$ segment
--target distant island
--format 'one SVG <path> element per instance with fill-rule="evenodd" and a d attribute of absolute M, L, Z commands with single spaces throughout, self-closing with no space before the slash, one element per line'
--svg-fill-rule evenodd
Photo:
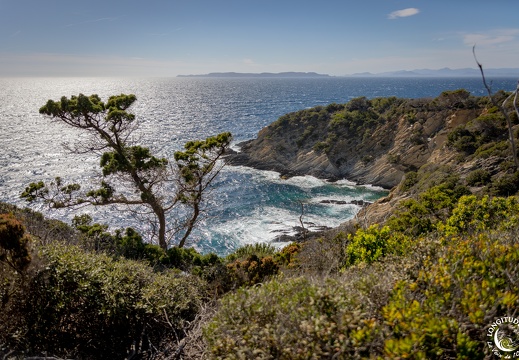
<path fill-rule="evenodd" d="M 320 74 L 313 72 L 288 72 L 272 73 L 268 72 L 258 73 L 248 73 L 226 72 L 215 72 L 213 73 L 197 75 L 179 75 L 176 77 L 205 77 L 220 78 L 227 77 L 240 78 L 244 77 L 265 78 L 270 78 L 274 77 L 279 78 L 317 78 L 330 77 L 330 75 L 324 74 Z"/>
<path fill-rule="evenodd" d="M 255 73 L 225 72 L 214 72 L 206 74 L 176 75 L 177 77 L 190 78 L 194 77 L 199 78 L 320 78 L 343 77 L 481 77 L 480 70 L 475 68 L 465 68 L 457 69 L 443 68 L 441 69 L 426 69 L 404 70 L 393 71 L 377 73 L 366 72 L 349 74 L 341 76 L 334 76 L 326 74 L 321 74 L 314 72 L 287 72 L 273 73 L 269 72 Z M 519 78 L 519 68 L 490 68 L 485 70 L 485 75 L 493 77 L 515 77 Z"/>
<path fill-rule="evenodd" d="M 452 69 L 448 68 L 444 68 L 435 70 L 429 69 L 417 69 L 409 71 L 405 70 L 377 73 L 364 72 L 351 74 L 345 76 L 352 77 L 477 77 L 481 76 L 479 69 L 473 68 Z M 484 69 L 486 76 L 503 77 L 519 77 L 519 68 L 496 68 L 492 69 Z"/>

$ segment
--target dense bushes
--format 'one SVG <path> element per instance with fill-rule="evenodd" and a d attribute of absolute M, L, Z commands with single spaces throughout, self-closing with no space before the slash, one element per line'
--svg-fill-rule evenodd
<path fill-rule="evenodd" d="M 56 355 L 86 359 L 106 359 L 121 358 L 132 346 L 139 351 L 151 350 L 150 345 L 156 345 L 165 337 L 183 337 L 189 321 L 193 320 L 205 297 L 205 283 L 197 277 L 170 271 L 155 274 L 145 263 L 122 259 L 117 260 L 102 254 L 87 253 L 76 247 L 64 246 L 51 246 L 43 249 L 40 255 L 41 266 L 36 274 L 29 280 L 24 291 L 20 291 L 11 301 L 19 305 L 3 315 L 4 321 L 0 328 L 1 340 L 9 343 L 12 347 L 27 350 L 31 353 L 48 352 Z"/>
<path fill-rule="evenodd" d="M 295 278 L 286 280 L 273 280 L 260 287 L 240 290 L 224 297 L 221 302 L 219 311 L 206 330 L 206 337 L 213 355 L 220 359 L 303 359 L 367 357 L 373 350 L 373 338 L 377 335 L 374 320 L 367 316 L 361 302 L 339 281 L 330 279 L 323 283 L 316 283 L 304 278 Z"/>
<path fill-rule="evenodd" d="M 201 308 L 206 308 L 212 298 L 230 290 L 259 283 L 277 273 L 281 267 L 291 267 L 300 245 L 294 244 L 280 251 L 269 245 L 258 244 L 242 247 L 225 259 L 212 254 L 203 255 L 192 249 L 174 247 L 165 252 L 153 245 L 143 243 L 141 236 L 131 229 L 109 233 L 106 226 L 92 222 L 88 216 L 76 217 L 73 222 L 76 231 L 69 229 L 77 245 L 68 245 L 67 241 L 41 245 L 38 239 L 33 238 L 38 254 L 31 252 L 31 239 L 18 219 L 13 214 L 0 214 L 0 355 L 5 355 L 2 349 L 19 350 L 18 354 L 50 354 L 81 359 L 101 359 L 124 358 L 130 350 L 141 357 L 157 358 L 163 348 L 171 352 L 204 347 L 201 337 L 180 344 L 198 325 Z M 24 220 L 37 215 L 27 211 Z M 196 350 L 196 356 L 205 351 Z M 24 213 L 13 207 L 18 214 Z"/>
<path fill-rule="evenodd" d="M 423 214 L 408 208 L 416 220 L 429 219 L 430 230 L 411 236 L 401 222 L 392 220 L 387 225 L 355 230 L 288 246 L 280 251 L 268 245 L 247 245 L 224 259 L 187 249 L 172 250 L 162 255 L 159 273 L 145 261 L 130 260 L 120 256 L 86 252 L 76 246 L 43 246 L 38 257 L 33 258 L 31 274 L 23 284 L 19 283 L 0 312 L 0 343 L 35 354 L 45 351 L 59 356 L 81 358 L 121 358 L 132 348 L 142 356 L 168 358 L 159 350 L 177 344 L 189 334 L 201 308 L 214 296 L 222 296 L 215 314 L 205 325 L 205 340 L 198 338 L 197 346 L 207 349 L 217 359 L 271 358 L 288 359 L 329 358 L 435 358 L 482 359 L 491 352 L 486 344 L 486 328 L 496 317 L 505 316 L 519 306 L 519 244 L 516 239 L 519 227 L 519 204 L 516 198 L 464 195 L 453 186 L 439 185 L 418 196 L 414 203 L 424 209 Z M 306 262 L 316 264 L 338 260 L 337 264 L 321 273 L 320 266 L 305 266 Z M 165 270 L 168 263 L 183 270 Z"/>
<path fill-rule="evenodd" d="M 509 237 L 502 234 L 498 237 L 487 236 L 451 238 L 447 247 L 438 249 L 439 254 L 425 259 L 422 264 L 416 280 L 408 280 L 401 282 L 395 287 L 391 300 L 383 310 L 385 323 L 389 325 L 389 336 L 385 341 L 384 355 L 390 358 L 400 358 L 405 357 L 421 359 L 440 358 L 483 359 L 490 351 L 486 345 L 486 328 L 498 317 L 512 314 L 519 304 L 519 272 L 516 265 L 519 260 L 519 244 Z"/>
<path fill-rule="evenodd" d="M 213 357 L 220 359 L 243 359 L 247 358 L 270 359 L 347 358 L 482 359 L 490 355 L 491 350 L 487 344 L 487 328 L 496 318 L 512 314 L 519 304 L 519 244 L 516 239 L 519 227 L 519 206 L 515 198 L 481 198 L 472 195 L 461 197 L 449 213 L 436 223 L 436 230 L 425 236 L 411 238 L 389 228 L 374 226 L 364 230 L 357 230 L 346 247 L 346 265 L 341 276 L 322 280 L 318 278 L 276 278 L 259 287 L 243 288 L 222 298 L 218 312 L 206 329 L 206 335 Z"/>

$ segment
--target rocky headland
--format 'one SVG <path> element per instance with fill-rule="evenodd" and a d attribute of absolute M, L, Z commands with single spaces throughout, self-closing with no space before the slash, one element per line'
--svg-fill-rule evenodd
<path fill-rule="evenodd" d="M 371 184 L 391 190 L 389 196 L 363 208 L 362 216 L 370 218 L 370 222 L 379 222 L 388 216 L 399 201 L 419 192 L 440 179 L 454 174 L 459 182 L 469 186 L 473 192 L 480 190 L 485 184 L 469 184 L 466 178 L 475 171 L 485 171 L 488 175 L 488 184 L 510 172 L 505 165 L 510 163 L 506 125 L 502 116 L 486 97 L 475 97 L 465 90 L 447 91 L 434 98 L 413 99 L 387 98 L 368 99 L 364 97 L 354 99 L 345 104 L 333 104 L 303 110 L 285 115 L 259 132 L 257 138 L 240 144 L 240 151 L 227 157 L 228 164 L 250 166 L 258 169 L 278 171 L 283 178 L 298 175 L 311 175 L 329 180 L 347 179 L 360 184 Z M 505 97 L 503 92 L 496 97 Z"/>

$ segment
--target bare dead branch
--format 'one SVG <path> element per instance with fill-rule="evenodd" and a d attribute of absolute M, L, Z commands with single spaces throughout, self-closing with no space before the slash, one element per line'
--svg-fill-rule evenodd
<path fill-rule="evenodd" d="M 519 171 L 519 163 L 513 130 L 513 126 L 509 115 L 505 107 L 507 101 L 513 94 L 506 99 L 502 104 L 497 103 L 497 100 L 493 97 L 491 86 L 487 83 L 482 64 L 478 60 L 476 55 L 475 46 L 474 44 L 473 49 L 473 55 L 476 62 L 479 68 L 482 77 L 483 83 L 488 93 L 489 98 L 493 105 L 497 107 L 505 118 L 507 123 L 509 135 L 509 140 L 511 147 L 512 156 L 514 161 L 515 171 Z M 517 87 L 515 91 L 514 103 L 514 107 L 519 117 L 519 112 L 517 109 L 516 99 L 517 97 Z"/>

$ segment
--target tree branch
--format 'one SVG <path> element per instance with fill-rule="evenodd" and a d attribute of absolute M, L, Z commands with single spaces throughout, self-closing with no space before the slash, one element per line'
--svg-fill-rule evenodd
<path fill-rule="evenodd" d="M 512 123 L 509 115 L 505 107 L 507 101 L 513 94 L 508 97 L 502 104 L 498 104 L 494 98 L 492 93 L 491 86 L 487 82 L 484 73 L 482 64 L 477 60 L 475 49 L 475 44 L 473 47 L 473 52 L 474 58 L 480 70 L 484 86 L 487 90 L 489 98 L 493 105 L 498 108 L 505 118 L 507 123 L 509 135 L 509 140 L 511 147 L 512 156 L 514 161 L 515 171 L 519 171 L 519 159 L 518 159 L 516 146 Z M 514 101 L 514 106 L 519 117 L 519 112 L 517 109 L 516 101 L 518 89 L 516 87 Z"/>

